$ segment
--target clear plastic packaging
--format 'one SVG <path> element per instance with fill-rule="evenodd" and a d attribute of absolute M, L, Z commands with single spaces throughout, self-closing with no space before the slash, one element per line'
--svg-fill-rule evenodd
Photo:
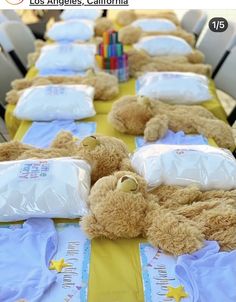
<path fill-rule="evenodd" d="M 87 202 L 90 189 L 90 183 L 91 167 L 86 161 L 67 158 L 56 158 L 58 159 L 39 160 L 34 159 L 17 161 L 1 162 L 0 165 L 0 221 L 16 221 L 35 217 L 46 218 L 76 218 L 84 215 L 88 213 Z"/>
<path fill-rule="evenodd" d="M 139 27 L 141 28 L 143 32 L 149 32 L 147 33 L 156 32 L 167 32 L 174 31 L 177 29 L 175 24 L 171 21 L 167 19 L 161 18 L 151 18 L 147 19 L 139 19 L 135 21 L 130 25 L 134 27 Z"/>
<path fill-rule="evenodd" d="M 95 69 L 95 62 L 96 44 L 78 44 L 74 43 L 62 44 L 58 44 L 54 43 L 56 44 L 49 45 L 42 47 L 40 55 L 35 64 L 36 68 L 40 71 L 45 70 L 49 71 L 50 70 L 63 70 L 80 71 L 84 71 L 90 69 Z"/>
<path fill-rule="evenodd" d="M 63 21 L 54 23 L 49 29 L 46 34 L 46 36 L 52 40 L 57 41 L 61 41 L 72 42 L 76 41 L 80 42 L 84 42 L 90 40 L 94 35 L 94 22 L 89 20 L 69 20 L 67 21 Z"/>
<path fill-rule="evenodd" d="M 102 15 L 102 10 L 98 9 L 66 9 L 61 13 L 60 18 L 63 20 L 80 19 L 96 20 L 96 19 L 101 17 Z"/>
<path fill-rule="evenodd" d="M 138 43 L 134 44 L 134 47 L 139 50 L 143 50 L 149 54 L 151 56 L 184 56 L 189 54 L 192 53 L 192 47 L 183 39 L 178 37 L 172 36 L 168 36 L 170 35 L 165 36 L 159 35 L 161 36 L 149 36 L 141 38 Z"/>
<path fill-rule="evenodd" d="M 205 145 L 157 145 L 153 144 L 142 147 L 134 153 L 131 160 L 132 165 L 136 172 L 144 177 L 150 188 L 156 187 L 162 184 L 171 185 L 177 185 L 181 186 L 196 185 L 203 190 L 221 189 L 225 190 L 236 189 L 236 161 L 229 151 Z"/>
<path fill-rule="evenodd" d="M 149 72 L 144 75 L 138 78 L 136 84 L 137 90 L 137 94 L 142 96 L 146 96 L 152 99 L 158 99 L 158 100 L 172 104 L 184 104 L 188 105 L 197 104 L 211 99 L 212 97 L 211 93 L 209 89 L 209 81 L 206 76 L 188 72 Z"/>
<path fill-rule="evenodd" d="M 38 86 L 25 89 L 23 93 L 20 97 L 15 109 L 14 114 L 18 119 L 36 121 L 68 120 L 78 120 L 94 116 L 96 114 L 93 103 L 94 93 L 94 89 L 92 86 L 82 85 L 55 85 Z"/>

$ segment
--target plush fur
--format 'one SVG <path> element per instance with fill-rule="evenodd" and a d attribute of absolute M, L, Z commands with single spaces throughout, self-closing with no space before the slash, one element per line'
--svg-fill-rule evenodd
<path fill-rule="evenodd" d="M 177 132 L 182 130 L 187 134 L 191 134 L 196 133 L 201 134 L 208 138 L 213 138 L 219 147 L 231 149 L 235 146 L 233 135 L 231 127 L 224 122 L 218 119 L 210 112 L 201 106 L 171 105 L 155 100 L 151 100 L 145 97 L 131 96 L 125 96 L 114 103 L 108 117 L 108 119 L 114 128 L 121 132 L 136 135 L 143 135 L 147 141 L 154 141 L 164 136 L 168 129 Z"/>
<path fill-rule="evenodd" d="M 133 49 L 127 52 L 128 56 L 129 72 L 132 77 L 137 77 L 141 74 L 146 72 L 157 71 L 172 71 L 187 72 L 191 72 L 205 75 L 210 77 L 212 73 L 212 68 L 210 65 L 198 63 L 203 61 L 203 57 L 202 53 L 196 50 L 191 54 L 187 56 L 158 56 L 152 57 L 145 52 Z"/>
<path fill-rule="evenodd" d="M 0 144 L 0 161 L 16 160 L 20 159 L 39 158 L 73 157 L 88 161 L 92 168 L 92 173 L 91 177 L 92 183 L 96 182 L 99 178 L 120 170 L 132 170 L 126 145 L 120 140 L 115 138 L 101 135 L 97 135 L 87 137 L 80 141 L 74 139 L 70 132 L 62 131 L 54 140 L 50 148 L 46 149 L 40 149 L 15 141 Z"/>
<path fill-rule="evenodd" d="M 60 76 L 36 77 L 32 79 L 18 79 L 13 81 L 11 85 L 13 89 L 7 93 L 6 98 L 6 102 L 12 104 L 16 104 L 20 96 L 22 90 L 28 88 L 32 86 L 37 86 L 55 84 L 82 84 L 92 86 L 95 88 L 95 100 L 110 100 L 117 96 L 119 92 L 119 88 L 118 79 L 114 76 L 107 73 L 101 72 L 96 74 L 92 71 L 88 71 L 86 77 L 74 76 L 72 77 Z"/>
<path fill-rule="evenodd" d="M 203 246 L 204 239 L 217 240 L 223 250 L 231 250 L 236 248 L 236 203 L 235 192 L 231 194 L 234 198 L 220 198 L 216 199 L 212 198 L 208 199 L 203 193 L 194 188 L 176 188 L 175 195 L 172 199 L 180 205 L 173 208 L 167 206 L 171 205 L 172 195 L 168 196 L 169 203 L 163 205 L 157 193 L 155 196 L 147 191 L 147 186 L 143 178 L 134 173 L 122 171 L 109 176 L 99 179 L 91 190 L 89 198 L 89 204 L 91 213 L 82 218 L 81 224 L 83 229 L 90 238 L 104 237 L 109 239 L 126 238 L 133 238 L 142 235 L 152 244 L 170 254 L 177 255 L 194 252 Z M 164 191 L 164 185 L 160 190 Z M 217 193 L 220 195 L 221 191 Z"/>
<path fill-rule="evenodd" d="M 179 21 L 174 11 L 170 10 L 161 10 L 154 12 L 156 13 L 150 14 L 141 13 L 135 14 L 137 13 L 133 10 L 123 10 L 119 12 L 116 17 L 116 23 L 121 26 L 126 26 L 138 19 L 147 18 L 162 18 L 167 19 L 171 21 L 176 25 L 180 25 Z"/>
<path fill-rule="evenodd" d="M 119 41 L 126 45 L 131 45 L 138 42 L 140 38 L 147 36 L 168 35 L 170 35 L 178 37 L 183 39 L 187 42 L 192 46 L 194 46 L 196 42 L 195 37 L 194 35 L 188 32 L 187 32 L 179 27 L 174 31 L 166 32 L 151 32 L 149 33 L 141 31 L 143 30 L 139 27 L 129 26 L 125 26 L 119 30 Z"/>

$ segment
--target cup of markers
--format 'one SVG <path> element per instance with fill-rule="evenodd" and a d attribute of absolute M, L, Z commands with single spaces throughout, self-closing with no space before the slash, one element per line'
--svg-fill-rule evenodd
<path fill-rule="evenodd" d="M 116 76 L 120 82 L 122 82 L 129 80 L 128 58 L 127 54 L 123 52 L 123 44 L 118 41 L 118 33 L 115 31 L 108 31 L 103 33 L 103 42 L 99 44 L 98 49 L 98 53 L 96 56 L 96 60 L 99 67 L 105 71 Z"/>

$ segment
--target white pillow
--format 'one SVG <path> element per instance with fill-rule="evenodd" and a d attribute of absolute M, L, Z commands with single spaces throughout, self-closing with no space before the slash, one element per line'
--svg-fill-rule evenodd
<path fill-rule="evenodd" d="M 136 88 L 137 86 L 137 94 L 139 95 L 146 96 L 152 99 L 158 99 L 161 101 L 166 102 L 172 104 L 185 104 L 189 105 L 196 104 L 206 101 L 212 98 L 212 96 L 209 90 L 209 81 L 206 76 L 185 72 L 149 72 L 144 75 L 138 78 Z"/>
<path fill-rule="evenodd" d="M 62 70 L 83 71 L 91 68 L 95 68 L 95 60 L 96 46 L 93 44 L 78 44 L 72 43 L 70 44 L 56 44 L 44 46 L 41 50 L 40 56 L 36 62 L 35 66 L 39 71 L 46 70 Z"/>
<path fill-rule="evenodd" d="M 87 201 L 90 189 L 90 179 L 91 169 L 88 163 L 82 160 L 77 160 L 69 158 L 47 159 L 37 159 L 3 162 L 0 163 L 0 221 L 16 221 L 35 217 L 48 218 L 75 218 L 87 214 Z"/>
<path fill-rule="evenodd" d="M 60 18 L 64 20 L 77 19 L 84 19 L 95 20 L 100 17 L 102 16 L 102 10 L 96 9 L 66 9 L 61 13 Z"/>
<path fill-rule="evenodd" d="M 193 51 L 192 50 L 191 46 L 183 39 L 178 37 L 170 36 L 147 36 L 149 37 L 144 37 L 140 39 L 138 43 L 134 44 L 134 47 L 139 50 L 143 50 L 149 54 L 151 56 L 172 56 L 179 55 L 184 56 L 189 54 Z"/>
<path fill-rule="evenodd" d="M 54 23 L 50 29 L 47 32 L 46 36 L 51 39 L 55 41 L 62 41 L 71 42 L 75 41 L 84 42 L 90 40 L 94 35 L 94 22 L 89 20 L 70 20 L 66 21 L 63 21 Z"/>
<path fill-rule="evenodd" d="M 14 111 L 14 114 L 18 119 L 36 121 L 68 120 L 78 120 L 96 115 L 93 104 L 94 92 L 94 88 L 86 85 L 57 85 L 49 85 L 33 87 L 24 90 L 23 94 L 21 95 Z"/>
<path fill-rule="evenodd" d="M 142 147 L 135 152 L 131 159 L 132 165 L 136 172 L 144 177 L 150 187 L 155 187 L 162 184 L 171 185 L 177 185 L 181 186 L 196 185 L 203 190 L 221 189 L 225 190 L 236 189 L 236 161 L 230 152 L 225 150 L 205 145 L 158 145 L 155 144 Z"/>
<path fill-rule="evenodd" d="M 171 21 L 167 19 L 159 18 L 155 19 L 139 19 L 130 24 L 134 27 L 139 27 L 141 28 L 143 32 L 167 32 L 174 31 L 177 29 L 175 24 Z"/>

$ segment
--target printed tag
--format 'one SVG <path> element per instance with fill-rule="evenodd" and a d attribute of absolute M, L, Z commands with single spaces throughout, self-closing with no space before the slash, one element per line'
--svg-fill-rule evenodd
<path fill-rule="evenodd" d="M 69 44 L 60 44 L 58 48 L 60 53 L 67 54 L 71 52 L 72 52 L 73 48 L 73 45 Z"/>
<path fill-rule="evenodd" d="M 27 161 L 20 165 L 20 168 L 18 176 L 19 180 L 23 181 L 24 180 L 39 180 L 46 179 L 49 175 L 50 169 L 50 165 L 48 161 L 46 160 L 41 160 L 39 161 Z"/>
<path fill-rule="evenodd" d="M 58 250 L 56 254 L 53 258 L 53 260 L 58 260 L 63 258 L 68 267 L 63 268 L 61 272 L 57 274 L 57 280 L 44 295 L 41 302 L 50 302 L 54 301 L 59 302 L 86 302 L 87 300 L 89 274 L 89 270 L 91 247 L 91 242 L 81 230 L 79 223 L 61 223 L 55 225 L 58 233 Z"/>
<path fill-rule="evenodd" d="M 164 254 L 162 251 L 158 250 L 150 245 L 151 244 L 141 243 L 140 246 L 140 251 L 142 271 L 142 275 L 144 290 L 145 302 L 160 302 L 175 301 L 171 298 L 166 297 L 168 290 L 167 286 L 177 287 L 181 285 L 175 274 L 176 257 Z M 180 301 L 183 302 L 190 302 L 189 298 L 185 298 Z"/>
<path fill-rule="evenodd" d="M 66 88 L 63 86 L 59 85 L 55 86 L 51 85 L 52 86 L 48 85 L 50 86 L 46 86 L 45 91 L 46 96 L 53 96 L 64 95 L 66 91 Z"/>

